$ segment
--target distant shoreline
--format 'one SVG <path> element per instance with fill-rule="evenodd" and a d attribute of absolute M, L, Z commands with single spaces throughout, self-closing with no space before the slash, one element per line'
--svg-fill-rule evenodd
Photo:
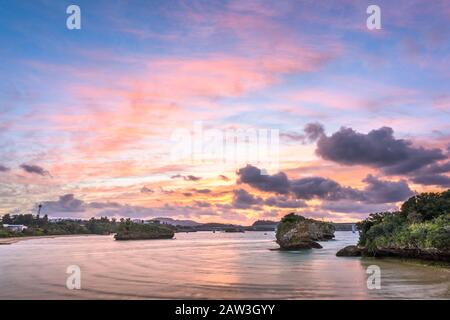
<path fill-rule="evenodd" d="M 96 234 L 71 234 L 69 235 L 56 235 L 36 236 L 15 237 L 5 238 L 0 238 L 0 246 L 3 245 L 9 245 L 22 241 L 40 239 L 47 239 L 65 237 L 70 237 L 91 236 L 99 236 Z"/>

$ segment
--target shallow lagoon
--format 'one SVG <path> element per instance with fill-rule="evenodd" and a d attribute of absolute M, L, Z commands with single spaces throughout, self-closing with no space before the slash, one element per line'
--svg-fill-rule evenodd
<path fill-rule="evenodd" d="M 22 241 L 11 245 L 0 246 L 0 299 L 219 299 L 428 299 L 432 298 L 450 299 L 450 269 L 430 266 L 415 262 L 405 262 L 397 259 L 339 258 L 334 255 L 339 249 L 357 242 L 357 235 L 350 232 L 336 232 L 336 240 L 322 243 L 323 249 L 298 252 L 273 251 L 277 246 L 272 232 L 221 233 L 198 232 L 194 233 L 177 233 L 174 240 L 114 241 L 112 236 L 86 236 Z M 81 269 L 81 290 L 67 290 L 66 285 L 67 276 L 66 270 L 69 265 L 78 265 Z M 368 290 L 366 268 L 371 265 L 378 265 L 381 269 L 381 290 Z"/>

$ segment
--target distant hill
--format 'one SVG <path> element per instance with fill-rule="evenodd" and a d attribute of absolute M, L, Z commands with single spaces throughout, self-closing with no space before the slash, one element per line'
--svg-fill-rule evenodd
<path fill-rule="evenodd" d="M 174 226 L 178 226 L 180 230 L 185 231 L 200 231 L 223 230 L 233 228 L 238 228 L 247 230 L 252 231 L 274 231 L 278 225 L 279 221 L 264 220 L 258 220 L 254 222 L 251 226 L 244 226 L 232 224 L 220 223 L 199 223 L 195 221 L 191 220 L 179 220 L 171 218 L 165 217 L 159 217 L 151 220 L 152 221 L 158 220 L 162 224 L 166 224 Z M 337 231 L 352 231 L 352 223 L 333 223 Z"/>
<path fill-rule="evenodd" d="M 152 219 L 152 221 L 156 220 L 160 222 L 162 224 L 166 224 L 175 226 L 192 227 L 201 225 L 202 224 L 191 220 L 179 220 L 171 218 L 168 218 L 160 217 L 158 218 Z"/>
<path fill-rule="evenodd" d="M 262 220 L 258 220 L 254 222 L 252 226 L 264 226 L 271 225 L 269 226 L 276 225 L 280 222 L 278 221 Z"/>
<path fill-rule="evenodd" d="M 254 222 L 252 226 L 248 228 L 248 230 L 259 231 L 275 231 L 279 222 L 275 221 L 265 220 L 258 220 Z"/>
<path fill-rule="evenodd" d="M 241 226 L 232 224 L 216 223 L 204 223 L 206 224 L 202 224 L 196 227 L 197 231 L 204 231 L 219 230 L 223 230 L 237 228 L 244 228 Z"/>

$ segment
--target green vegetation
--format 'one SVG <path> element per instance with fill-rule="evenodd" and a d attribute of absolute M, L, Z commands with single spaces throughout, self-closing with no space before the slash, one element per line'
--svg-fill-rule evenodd
<path fill-rule="evenodd" d="M 106 217 L 102 217 L 97 219 L 93 218 L 89 220 L 73 220 L 49 221 L 47 214 L 41 218 L 39 215 L 26 214 L 14 215 L 13 216 L 7 214 L 2 217 L 2 222 L 0 225 L 0 238 L 14 237 L 31 236 L 60 235 L 85 234 L 92 234 L 107 235 L 116 232 L 119 225 L 126 222 L 122 218 L 119 224 L 114 218 L 110 220 Z M 13 231 L 3 227 L 3 224 L 25 225 L 28 228 L 20 232 Z"/>
<path fill-rule="evenodd" d="M 240 228 L 236 227 L 237 228 L 231 227 L 233 228 L 226 228 L 225 227 L 224 232 L 229 233 L 243 233 L 245 232 L 244 228 Z"/>
<path fill-rule="evenodd" d="M 107 235 L 116 233 L 115 239 L 119 240 L 152 239 L 165 239 L 174 237 L 174 228 L 170 226 L 160 224 L 157 221 L 149 224 L 138 223 L 134 223 L 129 219 L 121 219 L 119 221 L 105 217 L 97 218 L 92 218 L 89 220 L 72 220 L 50 221 L 47 216 L 41 217 L 29 214 L 12 216 L 7 214 L 2 217 L 2 222 L 0 225 L 0 238 L 17 237 L 54 235 L 79 235 L 88 234 Z M 21 231 L 13 231 L 3 227 L 3 224 L 24 225 L 28 228 Z"/>
<path fill-rule="evenodd" d="M 423 193 L 407 200 L 402 206 L 400 211 L 396 212 L 384 212 L 371 214 L 367 219 L 357 224 L 360 234 L 359 245 L 366 247 L 370 252 L 383 247 L 384 248 L 420 249 L 421 250 L 436 249 L 440 251 L 450 251 L 450 189 L 442 193 Z"/>
<path fill-rule="evenodd" d="M 334 236 L 334 226 L 330 223 L 310 219 L 291 213 L 282 218 L 281 222 L 278 225 L 276 235 L 277 242 L 282 250 L 292 250 L 316 248 L 321 248 L 320 244 L 316 243 L 316 241 L 326 241 L 332 239 Z"/>
<path fill-rule="evenodd" d="M 284 216 L 281 220 L 277 227 L 277 235 L 281 235 L 287 232 L 298 225 L 298 223 L 303 222 L 305 226 L 314 225 L 320 227 L 321 232 L 327 235 L 333 235 L 335 230 L 333 225 L 330 223 L 316 220 L 303 217 L 294 213 L 291 213 Z M 330 236 L 331 239 L 334 236 Z"/>
<path fill-rule="evenodd" d="M 119 224 L 116 236 L 115 237 L 116 240 L 135 240 L 158 239 L 169 239 L 173 238 L 175 228 L 171 226 L 167 225 L 162 225 L 157 223 L 145 224 L 136 224 L 128 220 L 124 223 Z"/>
<path fill-rule="evenodd" d="M 286 233 L 288 231 L 294 227 L 297 222 L 302 220 L 306 220 L 307 219 L 303 217 L 295 214 L 296 213 L 291 213 L 283 217 L 278 225 L 277 230 L 277 235 L 279 236 Z"/>

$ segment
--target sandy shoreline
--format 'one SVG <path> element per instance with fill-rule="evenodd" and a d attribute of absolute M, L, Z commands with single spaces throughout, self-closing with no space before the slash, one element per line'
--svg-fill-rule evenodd
<path fill-rule="evenodd" d="M 0 245 L 8 245 L 16 243 L 22 241 L 40 239 L 58 238 L 61 237 L 71 237 L 90 236 L 94 236 L 97 234 L 72 234 L 70 235 L 58 235 L 38 236 L 18 237 L 4 238 L 0 238 Z"/>

